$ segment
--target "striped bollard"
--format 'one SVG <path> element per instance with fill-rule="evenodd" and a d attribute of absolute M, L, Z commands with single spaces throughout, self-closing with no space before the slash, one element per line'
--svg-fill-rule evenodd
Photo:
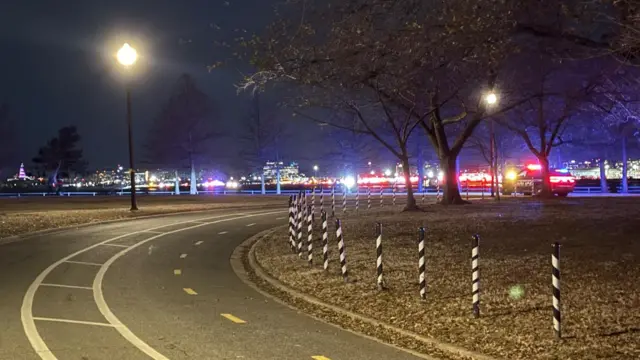
<path fill-rule="evenodd" d="M 396 183 L 394 183 L 392 191 L 393 191 L 392 198 L 392 203 L 394 207 L 396 204 L 396 185 L 397 187 Z"/>
<path fill-rule="evenodd" d="M 331 206 L 332 218 L 335 218 L 335 187 L 333 187 L 332 190 L 331 195 L 331 199 L 332 201 Z"/>
<path fill-rule="evenodd" d="M 341 223 L 340 219 L 336 219 L 336 236 L 338 240 L 338 244 L 339 256 L 341 268 L 341 272 L 345 282 L 349 281 L 348 280 L 348 273 L 346 263 L 346 259 L 345 248 L 342 230 Z"/>
<path fill-rule="evenodd" d="M 324 210 L 324 194 L 322 189 L 321 188 L 320 199 L 320 211 L 321 215 Z"/>
<path fill-rule="evenodd" d="M 552 256 L 552 271 L 553 311 L 553 328 L 557 339 L 561 339 L 561 315 L 560 292 L 560 244 L 556 241 L 553 246 L 554 250 Z"/>
<path fill-rule="evenodd" d="M 355 203 L 355 207 L 356 213 L 358 213 L 359 207 L 359 188 L 356 192 Z"/>
<path fill-rule="evenodd" d="M 313 187 L 312 192 L 311 209 L 311 213 L 314 214 L 315 212 L 316 197 L 315 196 L 316 189 L 317 188 Z"/>
<path fill-rule="evenodd" d="M 421 299 L 426 300 L 426 272 L 425 249 L 425 232 L 424 227 L 419 227 L 418 239 L 419 261 L 419 293 Z"/>
<path fill-rule="evenodd" d="M 299 204 L 297 209 L 298 213 L 297 232 L 297 247 L 298 257 L 301 258 L 302 256 L 302 234 L 303 216 L 304 216 L 301 203 Z"/>
<path fill-rule="evenodd" d="M 479 282 L 480 284 L 479 275 L 479 243 L 480 239 L 478 234 L 473 236 L 472 245 L 472 296 L 473 314 L 476 319 L 480 316 L 480 293 Z"/>
<path fill-rule="evenodd" d="M 307 210 L 308 214 L 307 219 L 307 259 L 310 266 L 314 265 L 313 264 L 313 239 L 312 235 L 313 227 L 313 216 L 312 207 L 310 206 Z"/>
<path fill-rule="evenodd" d="M 424 188 L 422 192 L 421 203 L 424 204 L 425 200 L 425 195 L 426 191 Z"/>
<path fill-rule="evenodd" d="M 347 210 L 346 205 L 347 207 L 347 192 L 346 187 L 343 194 L 343 202 L 342 206 L 343 214 L 345 214 Z"/>
<path fill-rule="evenodd" d="M 291 235 L 290 244 L 292 251 L 292 253 L 296 254 L 296 246 L 298 217 L 298 203 L 297 205 L 298 200 L 297 200 L 294 195 L 294 202 L 292 208 L 292 214 Z"/>
<path fill-rule="evenodd" d="M 440 202 L 441 198 L 440 191 L 440 185 L 439 181 L 437 181 L 436 186 L 437 194 L 436 198 L 436 202 Z"/>
<path fill-rule="evenodd" d="M 367 209 L 370 210 L 371 208 L 371 192 L 370 188 L 367 188 Z"/>
<path fill-rule="evenodd" d="M 381 187 L 380 194 L 380 207 L 383 207 L 384 203 L 383 194 L 383 190 Z"/>
<path fill-rule="evenodd" d="M 288 221 L 289 227 L 288 225 L 289 240 L 289 244 L 291 243 L 293 235 L 292 236 L 293 218 L 292 220 L 293 214 L 293 202 L 294 204 L 293 196 L 290 196 L 289 199 L 288 217 Z"/>
<path fill-rule="evenodd" d="M 328 234 L 327 213 L 323 211 L 321 214 L 322 226 L 322 230 L 323 252 L 323 267 L 324 271 L 328 271 L 328 262 L 329 264 L 328 255 Z"/>
<path fill-rule="evenodd" d="M 376 228 L 377 235 L 376 244 L 376 256 L 377 284 L 379 290 L 384 290 L 383 275 L 382 250 L 382 227 L 381 223 L 377 223 Z"/>

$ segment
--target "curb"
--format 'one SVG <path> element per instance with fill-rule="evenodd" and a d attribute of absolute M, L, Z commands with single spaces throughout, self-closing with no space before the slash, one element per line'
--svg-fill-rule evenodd
<path fill-rule="evenodd" d="M 459 358 L 478 360 L 500 360 L 493 357 L 467 350 L 449 343 L 445 343 L 435 339 L 422 336 L 413 332 L 402 329 L 334 305 L 328 304 L 317 298 L 300 292 L 289 287 L 270 275 L 257 261 L 255 255 L 255 246 L 266 236 L 286 226 L 278 226 L 255 235 L 245 241 L 235 249 L 231 259 L 232 266 L 237 275 L 246 283 L 261 293 L 265 294 L 250 278 L 244 266 L 249 267 L 258 278 L 291 297 L 333 312 L 339 315 L 349 317 L 377 328 L 382 328 L 388 331 L 427 345 L 447 355 Z M 402 347 L 394 345 L 361 333 L 345 329 L 353 333 L 366 337 L 426 359 L 436 360 L 436 358 Z M 280 303 L 285 303 L 273 295 L 266 293 L 271 298 L 276 298 Z M 327 324 L 328 322 L 323 319 L 319 319 Z M 343 327 L 329 323 L 330 324 L 344 329 Z M 301 310 L 286 303 L 290 307 Z"/>
<path fill-rule="evenodd" d="M 38 236 L 55 234 L 66 231 L 78 229 L 95 225 L 101 225 L 119 222 L 124 222 L 157 218 L 167 216 L 173 216 L 185 214 L 194 214 L 228 210 L 236 210 L 250 207 L 244 206 L 240 206 L 238 207 L 231 207 L 207 209 L 202 210 L 184 211 L 180 211 L 147 215 L 137 216 L 125 218 L 106 220 L 94 222 L 88 222 L 54 228 L 38 230 L 21 234 L 0 238 L 0 246 L 29 239 Z"/>

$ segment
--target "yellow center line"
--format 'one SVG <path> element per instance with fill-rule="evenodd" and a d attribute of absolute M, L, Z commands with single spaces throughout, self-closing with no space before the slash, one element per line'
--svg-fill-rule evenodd
<path fill-rule="evenodd" d="M 174 269 L 174 272 L 173 270 L 174 275 L 181 275 L 182 273 L 181 269 Z"/>
<path fill-rule="evenodd" d="M 317 360 L 332 360 L 324 356 L 318 355 L 314 356 L 312 356 L 312 359 Z"/>
<path fill-rule="evenodd" d="M 197 292 L 190 288 L 183 288 L 183 289 L 187 294 L 192 295 L 197 295 Z"/>
<path fill-rule="evenodd" d="M 225 313 L 223 313 L 220 315 L 231 321 L 237 324 L 243 324 L 247 322 L 233 315 Z"/>

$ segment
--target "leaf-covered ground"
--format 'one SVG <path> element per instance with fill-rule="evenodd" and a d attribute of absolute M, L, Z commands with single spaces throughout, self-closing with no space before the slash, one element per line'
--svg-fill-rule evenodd
<path fill-rule="evenodd" d="M 262 207 L 286 204 L 286 197 L 238 196 L 191 196 L 183 195 L 181 196 L 141 196 L 138 200 L 139 211 L 135 212 L 129 211 L 130 201 L 128 197 L 113 196 L 91 197 L 28 197 L 8 199 L 0 198 L 0 238 L 41 230 L 51 229 L 107 220 L 126 219 L 136 217 L 178 212 L 249 207 L 258 210 Z"/>
<path fill-rule="evenodd" d="M 320 263 L 319 223 L 315 227 L 315 265 L 311 270 L 306 262 L 292 254 L 286 242 L 286 228 L 263 241 L 256 248 L 256 258 L 265 269 L 288 285 L 331 303 L 429 337 L 504 359 L 640 359 L 640 201 L 636 199 L 590 199 L 582 198 L 544 202 L 528 199 L 508 199 L 499 204 L 488 201 L 462 207 L 427 206 L 425 213 L 399 213 L 387 208 L 358 216 L 348 215 L 342 220 L 351 282 L 345 285 L 339 273 L 334 225 L 330 220 L 330 274 L 323 274 Z M 552 328 L 551 297 L 551 245 L 555 241 L 561 242 L 563 340 L 555 340 Z M 481 318 L 473 319 L 471 311 L 471 236 L 476 233 L 481 236 L 480 262 L 481 272 Z M 417 230 L 421 225 L 426 228 L 428 300 L 422 301 L 418 297 Z M 377 220 L 383 224 L 384 259 L 386 291 L 377 291 L 375 283 L 375 240 L 374 227 Z"/>

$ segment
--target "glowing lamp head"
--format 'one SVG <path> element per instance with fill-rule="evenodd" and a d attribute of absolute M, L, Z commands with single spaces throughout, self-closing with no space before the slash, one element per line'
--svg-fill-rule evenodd
<path fill-rule="evenodd" d="M 313 168 L 314 171 L 318 171 L 319 168 L 318 165 L 314 165 Z"/>
<path fill-rule="evenodd" d="M 384 173 L 385 175 L 386 176 L 390 176 L 391 174 L 391 170 L 387 169 L 387 171 L 386 169 Z"/>
<path fill-rule="evenodd" d="M 137 58 L 137 54 L 136 50 L 127 43 L 125 43 L 118 51 L 116 56 L 119 63 L 125 66 L 131 66 L 136 62 Z"/>
<path fill-rule="evenodd" d="M 506 174 L 506 179 L 511 180 L 515 180 L 517 176 L 516 172 L 512 170 L 513 171 L 508 171 Z"/>
<path fill-rule="evenodd" d="M 485 99 L 487 103 L 487 104 L 492 105 L 496 103 L 497 101 L 497 96 L 495 93 L 491 92 L 492 93 L 487 94 Z"/>

